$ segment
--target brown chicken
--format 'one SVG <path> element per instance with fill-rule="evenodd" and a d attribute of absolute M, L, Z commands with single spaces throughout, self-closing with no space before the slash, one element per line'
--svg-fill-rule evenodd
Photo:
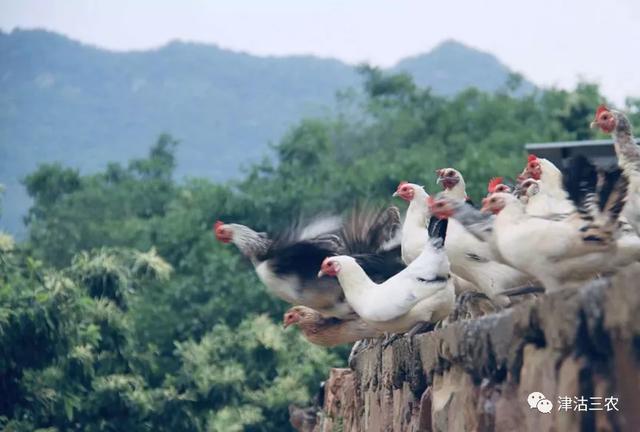
<path fill-rule="evenodd" d="M 310 342 L 317 345 L 328 347 L 351 343 L 368 338 L 377 338 L 383 336 L 382 332 L 374 328 L 359 318 L 352 320 L 344 320 L 332 317 L 324 317 L 316 310 L 303 306 L 296 306 L 289 309 L 284 315 L 283 324 L 285 328 L 291 325 L 297 325 L 301 330 L 305 338 Z"/>

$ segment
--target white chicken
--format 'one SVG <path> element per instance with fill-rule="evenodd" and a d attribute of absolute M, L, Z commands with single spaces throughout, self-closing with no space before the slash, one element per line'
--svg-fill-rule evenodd
<path fill-rule="evenodd" d="M 428 205 L 427 200 L 429 196 L 422 186 L 413 183 L 401 182 L 393 196 L 401 198 L 409 202 L 409 206 L 407 210 L 401 231 L 401 244 L 402 256 L 404 263 L 408 265 L 421 254 L 430 238 L 440 237 L 444 239 L 447 227 L 447 221 L 436 218 L 431 215 Z"/>
<path fill-rule="evenodd" d="M 451 272 L 462 280 L 467 281 L 471 291 L 479 291 L 474 285 L 472 271 L 467 271 L 468 264 L 474 265 L 471 260 L 478 261 L 474 258 L 481 256 L 477 253 L 482 251 L 482 246 L 479 246 L 479 241 L 472 236 L 457 221 L 453 220 L 447 222 L 447 227 L 446 236 L 448 240 L 445 248 L 451 267 Z M 467 201 L 468 199 L 465 186 L 465 182 L 460 172 L 452 168 L 444 168 L 436 170 L 437 177 L 437 183 L 441 184 L 443 188 L 443 195 L 449 198 Z"/>
<path fill-rule="evenodd" d="M 405 264 L 409 264 L 417 258 L 422 252 L 428 240 L 428 226 L 431 215 L 427 203 L 427 199 L 429 196 L 423 187 L 413 183 L 405 182 L 401 182 L 393 196 L 401 198 L 409 203 L 402 227 L 401 240 L 402 258 Z"/>
<path fill-rule="evenodd" d="M 567 170 L 560 187 L 566 196 L 568 189 L 572 203 L 563 205 L 565 211 L 570 205 L 572 212 L 582 211 L 580 201 L 584 200 L 584 191 L 580 190 L 586 178 L 591 177 L 587 181 L 592 183 L 592 187 L 596 187 L 595 183 L 598 175 L 596 167 L 583 156 L 575 156 L 570 159 Z M 640 260 L 640 238 L 631 227 L 624 216 L 619 217 L 619 227 L 616 236 L 616 248 L 611 258 L 611 267 L 616 268 L 625 266 Z M 547 201 L 548 197 L 540 194 L 540 180 L 529 178 L 519 184 L 520 201 L 527 204 L 533 200 Z M 561 214 L 549 213 L 542 217 L 560 220 L 572 214 L 566 212 Z M 527 213 L 531 214 L 527 205 Z M 626 200 L 630 198 L 628 192 Z"/>
<path fill-rule="evenodd" d="M 484 199 L 482 211 L 497 214 L 494 224 L 494 236 L 496 245 L 503 259 L 513 266 L 537 278 L 543 285 L 547 292 L 557 291 L 574 283 L 581 283 L 601 273 L 611 271 L 616 248 L 617 221 L 626 196 L 627 182 L 625 177 L 612 175 L 598 181 L 599 187 L 595 194 L 588 194 L 589 214 L 575 212 L 561 220 L 544 218 L 528 215 L 524 206 L 514 195 L 503 193 L 495 193 Z"/>
<path fill-rule="evenodd" d="M 548 216 L 554 214 L 568 214 L 576 209 L 568 199 L 566 192 L 563 188 L 563 178 L 562 173 L 553 163 L 546 159 L 531 154 L 528 157 L 528 161 L 523 171 L 518 178 L 521 183 L 529 179 L 533 179 L 537 181 L 537 193 L 529 197 L 526 206 L 526 213 L 533 216 Z"/>
<path fill-rule="evenodd" d="M 430 200 L 430 207 L 434 216 L 454 220 L 465 228 L 468 234 L 473 236 L 476 241 L 482 245 L 485 261 L 478 265 L 472 264 L 468 270 L 480 291 L 500 305 L 505 306 L 509 303 L 509 299 L 503 295 L 520 287 L 533 286 L 537 283 L 531 276 L 505 263 L 497 250 L 493 241 L 493 228 L 494 218 L 483 213 L 462 201 L 448 198 L 441 193 L 437 198 Z"/>
<path fill-rule="evenodd" d="M 347 301 L 362 319 L 381 331 L 393 333 L 403 333 L 408 331 L 412 334 L 426 323 L 432 323 L 443 319 L 451 312 L 455 299 L 454 289 L 449 273 L 449 264 L 442 246 L 442 239 L 433 239 L 427 243 L 420 256 L 413 261 L 406 269 L 381 284 L 374 283 L 367 275 L 354 258 L 347 256 L 328 257 L 323 262 L 318 276 L 336 276 L 344 291 Z"/>
<path fill-rule="evenodd" d="M 504 177 L 495 177 L 490 180 L 488 184 L 487 189 L 488 194 L 499 192 L 511 193 L 513 188 L 504 183 Z"/>
<path fill-rule="evenodd" d="M 531 277 L 512 267 L 498 261 L 492 252 L 490 244 L 481 240 L 471 233 L 456 218 L 450 218 L 454 214 L 439 211 L 437 216 L 441 218 L 448 218 L 445 247 L 451 266 L 451 272 L 455 275 L 470 283 L 472 291 L 480 292 L 503 305 L 509 303 L 507 299 L 501 297 L 502 291 L 529 283 Z M 440 183 L 444 186 L 444 190 L 439 196 L 450 199 L 473 209 L 473 206 L 469 203 L 465 188 L 465 182 L 460 172 L 452 168 L 446 168 L 437 171 Z M 433 206 L 431 211 L 435 212 Z"/>

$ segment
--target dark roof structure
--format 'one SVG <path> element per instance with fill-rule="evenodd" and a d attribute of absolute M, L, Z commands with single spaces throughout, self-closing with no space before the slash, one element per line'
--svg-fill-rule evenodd
<path fill-rule="evenodd" d="M 583 155 L 587 157 L 598 166 L 607 167 L 615 165 L 617 161 L 613 145 L 613 141 L 609 139 L 597 140 L 573 141 L 544 143 L 529 143 L 524 145 L 527 152 L 549 160 L 559 167 L 565 167 L 569 158 L 576 155 Z M 636 142 L 640 145 L 640 139 Z"/>

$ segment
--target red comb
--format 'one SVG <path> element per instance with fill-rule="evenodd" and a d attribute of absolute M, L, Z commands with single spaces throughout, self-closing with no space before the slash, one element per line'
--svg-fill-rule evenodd
<path fill-rule="evenodd" d="M 603 104 L 602 104 L 598 106 L 598 107 L 595 114 L 595 118 L 597 119 L 601 113 L 609 111 L 609 109 Z"/>
<path fill-rule="evenodd" d="M 401 181 L 398 186 L 399 187 L 405 184 L 408 184 L 408 181 Z"/>
<path fill-rule="evenodd" d="M 538 161 L 536 160 L 538 159 L 537 156 L 534 154 L 529 154 L 528 157 L 528 162 Z"/>
<path fill-rule="evenodd" d="M 225 224 L 221 221 L 219 220 L 215 222 L 214 226 L 214 230 L 216 230 L 220 227 L 224 225 Z"/>
<path fill-rule="evenodd" d="M 496 187 L 501 184 L 503 183 L 503 177 L 495 177 L 490 180 L 488 184 L 487 190 L 490 194 L 491 193 L 495 192 Z"/>

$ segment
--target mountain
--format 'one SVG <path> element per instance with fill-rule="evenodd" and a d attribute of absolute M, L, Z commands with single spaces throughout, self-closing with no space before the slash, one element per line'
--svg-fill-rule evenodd
<path fill-rule="evenodd" d="M 178 174 L 223 180 L 237 175 L 240 167 L 260 158 L 268 150 L 268 143 L 278 140 L 294 122 L 306 116 L 321 115 L 331 109 L 336 91 L 358 84 L 359 79 L 353 67 L 339 61 L 308 56 L 262 57 L 222 49 L 214 45 L 174 42 L 155 50 L 131 52 L 114 52 L 83 44 L 58 34 L 39 30 L 15 30 L 10 33 L 0 32 L 0 180 L 7 188 L 3 201 L 1 225 L 14 232 L 19 231 L 20 217 L 28 206 L 28 200 L 18 181 L 43 162 L 59 161 L 88 173 L 99 168 L 109 161 L 125 161 L 144 154 L 160 133 L 167 131 L 182 142 L 178 152 Z M 419 84 L 432 86 L 435 92 L 450 94 L 472 85 L 491 91 L 503 85 L 509 72 L 496 58 L 450 40 L 426 54 L 401 61 L 394 69 L 410 72 Z"/>
<path fill-rule="evenodd" d="M 413 76 L 416 83 L 423 87 L 432 87 L 436 92 L 447 95 L 452 95 L 469 87 L 476 87 L 484 91 L 492 92 L 504 85 L 512 71 L 500 62 L 494 55 L 470 48 L 456 41 L 449 40 L 440 44 L 428 53 L 404 59 L 392 69 L 397 72 L 406 72 Z M 533 85 L 525 80 L 520 91 L 527 91 L 533 89 Z"/>

